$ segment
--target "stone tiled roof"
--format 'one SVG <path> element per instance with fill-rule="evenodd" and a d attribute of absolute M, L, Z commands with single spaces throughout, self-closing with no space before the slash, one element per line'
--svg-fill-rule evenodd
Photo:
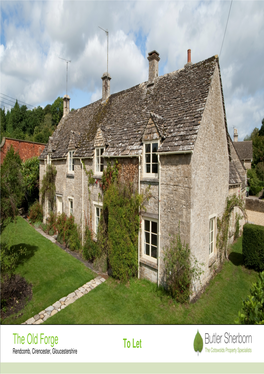
<path fill-rule="evenodd" d="M 52 158 L 65 158 L 70 148 L 75 148 L 74 157 L 93 157 L 94 151 L 94 139 L 100 127 L 106 146 L 104 155 L 109 157 L 114 156 L 127 156 L 140 155 L 142 151 L 142 138 L 150 117 L 155 124 L 162 139 L 159 152 L 193 151 L 209 91 L 211 80 L 219 58 L 215 56 L 198 63 L 187 65 L 181 69 L 157 78 L 153 86 L 148 87 L 148 81 L 112 95 L 103 103 L 99 100 L 80 109 L 71 112 L 61 120 L 52 137 Z M 44 158 L 47 153 L 47 146 L 40 157 Z"/>
<path fill-rule="evenodd" d="M 243 184 L 243 181 L 238 171 L 234 162 L 232 161 L 230 161 L 229 164 L 229 183 L 230 185 L 237 184 Z"/>
<path fill-rule="evenodd" d="M 239 142 L 235 142 L 233 143 L 236 150 L 241 160 L 249 160 L 253 159 L 253 152 L 252 141 L 241 141 Z"/>

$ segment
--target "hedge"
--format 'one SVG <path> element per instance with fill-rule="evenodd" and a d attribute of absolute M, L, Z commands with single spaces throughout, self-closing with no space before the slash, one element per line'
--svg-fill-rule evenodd
<path fill-rule="evenodd" d="M 246 267 L 255 269 L 257 271 L 264 271 L 264 226 L 262 226 L 251 224 L 245 224 L 243 230 L 242 252 L 244 259 L 244 263 Z"/>

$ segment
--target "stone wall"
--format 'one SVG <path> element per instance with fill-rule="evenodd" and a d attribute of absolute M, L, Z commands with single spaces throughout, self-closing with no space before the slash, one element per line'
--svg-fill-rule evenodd
<path fill-rule="evenodd" d="M 246 198 L 246 210 L 248 218 L 248 222 L 251 223 L 264 226 L 264 200 L 262 200 L 255 198 L 256 199 L 250 198 Z"/>
<path fill-rule="evenodd" d="M 11 146 L 13 146 L 14 150 L 19 153 L 19 155 L 23 162 L 26 160 L 36 156 L 40 156 L 45 147 L 45 144 L 27 141 L 22 140 L 18 140 L 4 137 L 0 146 L 1 164 L 3 163 L 3 160 Z"/>
<path fill-rule="evenodd" d="M 227 142 L 227 137 L 225 125 L 223 107 L 218 68 L 216 68 L 212 81 L 209 94 L 201 123 L 192 158 L 191 166 L 192 174 L 191 211 L 191 216 L 190 245 L 192 254 L 194 254 L 199 263 L 204 263 L 203 268 L 204 272 L 201 279 L 203 285 L 211 278 L 213 263 L 217 265 L 218 259 L 216 248 L 213 253 L 209 257 L 209 219 L 214 217 L 214 245 L 216 242 L 216 231 L 217 217 L 221 217 L 224 211 L 228 194 L 229 184 L 229 160 Z M 194 288 L 194 292 L 199 290 L 200 285 L 197 283 Z"/>

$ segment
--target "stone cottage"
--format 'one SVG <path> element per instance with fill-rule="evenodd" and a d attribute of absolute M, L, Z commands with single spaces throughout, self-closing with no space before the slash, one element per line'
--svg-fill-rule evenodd
<path fill-rule="evenodd" d="M 164 271 L 163 252 L 170 241 L 170 236 L 176 233 L 180 222 L 181 239 L 189 244 L 192 253 L 203 266 L 202 285 L 210 278 L 213 266 L 218 262 L 216 243 L 217 217 L 222 216 L 230 189 L 235 186 L 243 190 L 243 176 L 239 175 L 238 168 L 232 158 L 233 146 L 227 130 L 225 109 L 218 56 L 214 56 L 198 63 L 192 64 L 188 49 L 188 62 L 183 68 L 158 77 L 159 54 L 155 51 L 148 53 L 149 67 L 149 75 L 147 81 L 128 89 L 111 95 L 110 90 L 110 75 L 105 73 L 102 77 L 102 99 L 75 111 L 69 112 L 69 97 L 64 97 L 64 115 L 40 158 L 40 180 L 42 180 L 47 164 L 52 163 L 57 168 L 56 185 L 56 209 L 58 213 L 73 214 L 83 233 L 86 220 L 92 220 L 93 231 L 97 233 L 98 223 L 102 208 L 100 183 L 96 183 L 90 187 L 91 197 L 89 202 L 87 185 L 88 181 L 83 165 L 87 171 L 92 170 L 96 181 L 100 182 L 107 160 L 117 159 L 121 166 L 122 179 L 135 183 L 139 192 L 144 192 L 149 185 L 152 196 L 146 206 L 146 211 L 141 212 L 141 226 L 138 245 L 138 276 L 155 282 L 162 283 Z M 45 217 L 48 213 L 48 202 L 45 206 Z M 198 291 L 198 283 L 194 288 L 194 293 Z M 234 178 L 229 181 L 229 174 Z"/>
<path fill-rule="evenodd" d="M 251 165 L 253 158 L 253 148 L 252 141 L 238 141 L 238 133 L 236 127 L 234 130 L 234 146 L 243 164 L 246 169 L 251 169 Z"/>

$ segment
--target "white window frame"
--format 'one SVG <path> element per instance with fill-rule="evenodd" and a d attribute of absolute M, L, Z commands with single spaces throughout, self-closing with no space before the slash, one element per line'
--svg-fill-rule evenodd
<path fill-rule="evenodd" d="M 152 141 L 147 141 L 143 143 L 143 173 L 144 177 L 157 178 L 158 178 L 158 171 L 159 173 L 158 167 L 159 169 L 158 160 L 158 154 L 155 152 L 153 152 L 152 147 L 153 144 L 157 144 L 157 150 L 159 147 L 159 140 L 154 140 Z M 152 166 L 153 164 L 157 164 L 157 173 L 153 173 L 152 170 Z M 152 158 L 153 153 L 156 153 L 157 155 L 157 162 L 153 163 Z M 149 145 L 150 145 L 150 152 L 146 152 L 146 146 Z M 148 163 L 146 159 L 147 154 L 151 155 L 150 156 L 150 160 Z M 147 164 L 151 165 L 150 166 L 150 172 L 147 172 Z"/>
<path fill-rule="evenodd" d="M 68 197 L 69 209 L 69 216 L 72 215 L 73 217 L 74 213 L 73 215 L 74 207 L 74 198 L 72 197 Z M 71 202 L 72 204 L 72 209 L 71 206 Z"/>
<path fill-rule="evenodd" d="M 159 254 L 158 241 L 159 227 L 158 220 L 151 218 L 145 217 L 143 218 L 142 219 L 142 257 L 152 262 L 157 263 L 157 261 Z M 157 257 L 152 256 L 152 251 L 155 246 L 156 250 Z M 157 232 L 153 232 L 153 223 L 155 223 L 157 227 Z M 150 231 L 146 230 L 146 221 L 150 222 L 149 223 L 149 230 Z M 155 236 L 156 238 L 156 244 L 153 243 L 153 240 Z M 149 249 L 149 254 L 147 254 L 147 249 Z M 149 248 L 146 247 L 149 246 Z"/>
<path fill-rule="evenodd" d="M 47 154 L 47 165 L 51 165 L 51 155 L 49 154 Z"/>
<path fill-rule="evenodd" d="M 103 173 L 104 164 L 103 155 L 105 148 L 103 147 L 96 147 L 95 150 L 95 174 L 98 175 L 102 175 Z"/>
<path fill-rule="evenodd" d="M 61 213 L 62 215 L 63 211 L 63 196 L 60 194 L 56 194 L 56 210 L 57 214 Z M 61 200 L 61 212 L 58 212 L 58 204 L 59 206 L 58 202 L 60 198 Z"/>
<path fill-rule="evenodd" d="M 216 216 L 215 214 L 209 216 L 209 256 L 213 256 L 215 254 L 216 246 Z M 212 222 L 212 227 L 211 225 Z"/>
<path fill-rule="evenodd" d="M 68 172 L 72 174 L 74 173 L 74 161 L 73 157 L 74 151 L 69 151 L 68 154 Z"/>
<path fill-rule="evenodd" d="M 99 222 L 101 215 L 103 207 L 103 203 L 101 202 L 93 202 L 94 208 L 94 230 L 93 230 L 96 236 L 98 234 L 98 230 Z M 97 209 L 99 209 L 99 220 L 97 214 L 97 213 Z"/>

